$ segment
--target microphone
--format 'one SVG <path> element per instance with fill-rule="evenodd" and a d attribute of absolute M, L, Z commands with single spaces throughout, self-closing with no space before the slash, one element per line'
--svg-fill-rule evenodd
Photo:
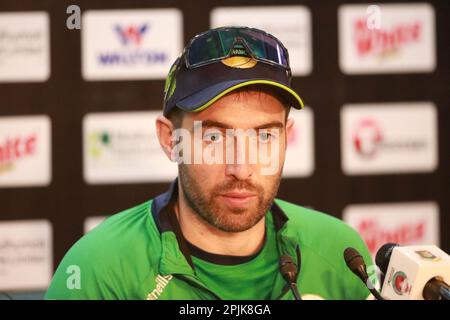
<path fill-rule="evenodd" d="M 450 300 L 450 289 L 449 285 L 442 280 L 442 278 L 440 278 L 436 277 L 428 281 L 424 288 L 423 292 L 423 296 L 425 300 Z"/>
<path fill-rule="evenodd" d="M 348 267 L 353 273 L 359 277 L 369 290 L 377 300 L 384 300 L 383 298 L 375 288 L 369 287 L 367 281 L 369 277 L 366 270 L 366 265 L 363 258 L 359 252 L 355 248 L 349 247 L 344 250 L 344 259 Z"/>
<path fill-rule="evenodd" d="M 376 262 L 381 271 L 385 273 L 385 277 L 381 293 L 386 299 L 399 300 L 450 300 L 450 289 L 448 284 L 450 281 L 450 256 L 437 247 L 432 245 L 414 246 L 400 246 L 391 243 L 381 247 L 377 253 L 377 257 Z"/>
<path fill-rule="evenodd" d="M 283 276 L 283 277 L 289 285 L 294 295 L 296 301 L 297 300 L 302 300 L 296 283 L 297 275 L 298 271 L 297 270 L 297 266 L 291 257 L 287 255 L 282 255 L 280 258 L 279 263 L 279 267 L 280 271 Z"/>
<path fill-rule="evenodd" d="M 395 243 L 387 243 L 385 244 L 379 248 L 376 254 L 375 261 L 376 265 L 380 268 L 381 274 L 381 280 L 380 278 L 381 288 L 382 288 L 384 282 L 386 271 L 387 273 L 388 266 L 392 253 L 393 248 L 399 246 L 399 244 Z"/>

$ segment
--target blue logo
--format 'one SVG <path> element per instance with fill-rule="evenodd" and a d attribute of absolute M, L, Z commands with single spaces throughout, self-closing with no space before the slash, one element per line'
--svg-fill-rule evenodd
<path fill-rule="evenodd" d="M 119 25 L 115 25 L 115 29 L 123 45 L 127 45 L 131 43 L 137 46 L 140 46 L 142 39 L 142 38 L 148 27 L 145 23 L 139 27 L 137 27 L 132 25 L 124 27 Z"/>
<path fill-rule="evenodd" d="M 103 51 L 98 54 L 98 61 L 101 65 L 108 66 L 148 66 L 167 63 L 168 57 L 166 52 L 155 49 L 144 48 L 143 44 L 149 35 L 150 26 L 148 24 L 134 25 L 125 25 L 115 24 L 112 31 L 116 33 L 118 41 L 122 44 L 122 49 L 107 51 Z M 153 43 L 157 47 L 157 43 Z"/>

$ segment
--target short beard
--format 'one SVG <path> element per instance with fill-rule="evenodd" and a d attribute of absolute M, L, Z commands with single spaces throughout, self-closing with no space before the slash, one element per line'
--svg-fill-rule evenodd
<path fill-rule="evenodd" d="M 251 228 L 261 220 L 272 205 L 278 190 L 281 179 L 281 172 L 275 179 L 272 190 L 264 190 L 262 186 L 257 186 L 248 181 L 236 180 L 218 185 L 207 194 L 202 189 L 195 179 L 189 172 L 188 168 L 183 164 L 179 164 L 179 177 L 184 197 L 188 205 L 197 216 L 210 225 L 224 232 L 242 232 Z M 215 199 L 219 194 L 236 189 L 244 189 L 256 194 L 258 200 L 256 207 L 251 207 L 247 209 L 231 209 L 221 206 L 216 203 Z"/>

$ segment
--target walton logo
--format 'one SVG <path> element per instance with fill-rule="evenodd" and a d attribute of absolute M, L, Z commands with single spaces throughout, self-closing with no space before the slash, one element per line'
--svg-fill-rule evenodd
<path fill-rule="evenodd" d="M 141 45 L 142 37 L 147 30 L 148 28 L 147 24 L 144 24 L 139 27 L 131 25 L 126 27 L 124 27 L 117 25 L 116 24 L 115 29 L 118 34 L 123 45 L 127 45 L 130 43 L 135 43 L 133 44 L 137 46 Z"/>
<path fill-rule="evenodd" d="M 148 300 L 154 300 L 158 299 L 163 292 L 164 288 L 168 285 L 169 281 L 174 277 L 171 275 L 162 276 L 158 274 L 155 280 L 156 282 L 156 288 L 148 294 L 147 299 Z"/>
<path fill-rule="evenodd" d="M 381 57 L 384 57 L 397 52 L 402 48 L 412 43 L 416 43 L 420 41 L 423 33 L 423 26 L 420 21 L 416 21 L 409 23 L 398 24 L 389 29 L 368 29 L 366 25 L 366 18 L 359 19 L 354 22 L 354 43 L 359 56 L 377 55 Z"/>
<path fill-rule="evenodd" d="M 36 134 L 30 134 L 29 136 L 21 137 L 7 138 L 4 142 L 0 144 L 0 172 L 6 170 L 13 168 L 13 162 L 22 158 L 34 155 L 36 152 L 36 148 L 37 138 Z"/>
<path fill-rule="evenodd" d="M 109 49 L 104 50 L 98 54 L 98 61 L 101 65 L 108 66 L 125 66 L 130 67 L 149 66 L 166 63 L 168 59 L 167 52 L 149 48 L 150 45 L 158 45 L 143 41 L 143 36 L 149 33 L 150 27 L 148 24 L 143 24 L 139 26 L 131 25 L 124 27 L 117 25 L 112 29 L 117 35 L 122 45 L 121 48 Z"/>

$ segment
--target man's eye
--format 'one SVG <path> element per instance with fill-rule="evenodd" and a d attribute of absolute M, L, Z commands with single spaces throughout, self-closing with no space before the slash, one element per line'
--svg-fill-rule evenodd
<path fill-rule="evenodd" d="M 262 142 L 267 142 L 271 140 L 272 138 L 272 134 L 269 132 L 262 132 L 260 133 L 259 134 L 259 140 Z"/>
<path fill-rule="evenodd" d="M 222 134 L 218 132 L 214 133 L 209 133 L 204 135 L 204 141 L 207 142 L 211 142 L 215 143 L 221 141 L 222 139 Z"/>

